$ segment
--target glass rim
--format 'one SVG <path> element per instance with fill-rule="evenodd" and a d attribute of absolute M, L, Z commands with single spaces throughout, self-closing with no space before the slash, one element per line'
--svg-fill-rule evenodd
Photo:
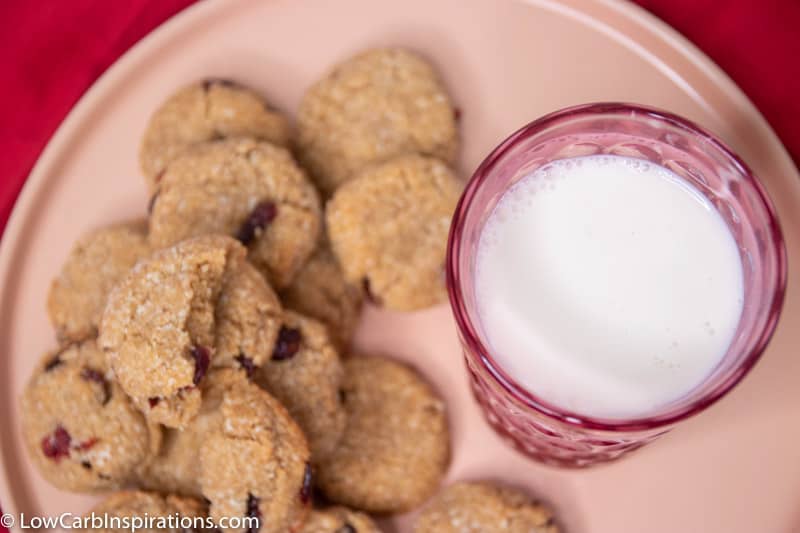
<path fill-rule="evenodd" d="M 456 207 L 449 234 L 446 259 L 446 277 L 449 300 L 461 339 L 475 356 L 476 363 L 486 370 L 493 381 L 524 406 L 568 425 L 588 429 L 615 432 L 650 430 L 668 426 L 701 412 L 725 395 L 747 375 L 763 354 L 776 328 L 784 301 L 787 273 L 787 261 L 785 244 L 774 206 L 761 183 L 739 156 L 713 134 L 689 120 L 669 112 L 637 104 L 618 102 L 599 102 L 573 106 L 552 112 L 532 121 L 507 137 L 485 158 L 472 175 Z M 520 142 L 565 119 L 599 117 L 627 112 L 633 117 L 646 117 L 668 125 L 696 137 L 701 137 L 735 165 L 741 176 L 754 190 L 767 214 L 769 231 L 776 258 L 776 279 L 772 292 L 767 319 L 762 329 L 758 331 L 753 349 L 745 355 L 741 362 L 722 375 L 720 381 L 711 389 L 692 401 L 661 413 L 620 419 L 592 417 L 573 412 L 550 403 L 522 387 L 495 362 L 480 337 L 465 307 L 461 285 L 460 253 L 465 227 L 465 220 L 477 192 L 506 153 Z"/>

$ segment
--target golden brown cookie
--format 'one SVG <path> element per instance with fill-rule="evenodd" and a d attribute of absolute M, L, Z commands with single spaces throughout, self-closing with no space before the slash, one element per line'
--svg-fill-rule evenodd
<path fill-rule="evenodd" d="M 342 352 L 349 347 L 351 339 L 360 317 L 363 299 L 361 289 L 345 280 L 341 268 L 326 240 L 317 249 L 305 265 L 300 269 L 292 283 L 281 292 L 281 299 L 287 307 L 324 323 L 327 327 L 331 338 L 338 349 Z"/>
<path fill-rule="evenodd" d="M 390 513 L 408 511 L 419 505 L 435 492 L 446 470 L 449 460 L 449 432 L 444 405 L 428 384 L 413 370 L 406 366 L 385 358 L 357 356 L 345 359 L 344 404 L 348 419 L 344 435 L 335 451 L 318 467 L 317 484 L 329 499 L 335 502 L 371 512 Z"/>
<path fill-rule="evenodd" d="M 200 453 L 203 445 L 210 436 L 221 428 L 223 422 L 222 403 L 225 395 L 234 388 L 240 386 L 245 379 L 244 374 L 226 369 L 212 369 L 202 384 L 202 404 L 196 417 L 183 429 L 164 428 L 163 441 L 159 452 L 147 465 L 138 481 L 140 486 L 146 489 L 166 493 L 172 493 L 199 498 L 203 497 L 200 481 L 201 474 Z"/>
<path fill-rule="evenodd" d="M 484 482 L 461 482 L 448 487 L 435 497 L 420 515 L 415 526 L 415 533 L 557 533 L 561 530 L 556 525 L 551 511 L 521 491 Z"/>
<path fill-rule="evenodd" d="M 170 495 L 164 496 L 159 494 L 139 491 L 123 491 L 111 495 L 93 508 L 83 519 L 88 527 L 77 530 L 83 532 L 122 533 L 133 530 L 145 533 L 184 533 L 188 531 L 212 530 L 211 524 L 208 520 L 205 505 L 199 501 Z"/>
<path fill-rule="evenodd" d="M 406 311 L 420 309 L 442 302 L 446 297 L 444 266 L 450 221 L 460 194 L 461 184 L 445 164 L 435 159 L 419 156 L 403 156 L 380 165 L 368 168 L 339 189 L 326 207 L 326 222 L 332 246 L 347 280 L 364 286 L 373 300 L 389 308 Z"/>
<path fill-rule="evenodd" d="M 428 62 L 410 51 L 395 48 L 369 50 L 343 62 L 308 90 L 304 96 L 298 112 L 299 156 L 325 195 L 330 196 L 335 189 L 367 165 L 386 161 L 401 154 L 420 153 L 437 157 L 449 163 L 454 163 L 458 144 L 455 111 L 438 76 Z"/>
<path fill-rule="evenodd" d="M 260 95 L 238 83 L 221 79 L 208 79 L 182 88 L 166 100 L 151 117 L 143 138 L 140 150 L 140 164 L 151 192 L 155 190 L 161 174 L 170 162 L 192 144 L 223 138 L 236 137 L 251 137 L 287 147 L 291 136 L 291 129 L 285 117 L 270 107 Z"/>
<path fill-rule="evenodd" d="M 310 445 L 313 463 L 317 464 L 331 454 L 338 443 L 344 430 L 346 416 L 340 399 L 340 388 L 342 384 L 343 372 L 338 354 L 332 344 L 326 329 L 321 323 L 287 310 L 270 360 L 256 374 L 255 379 L 257 383 L 283 403 L 293 418 L 304 432 Z"/>
<path fill-rule="evenodd" d="M 160 444 L 161 429 L 154 425 L 149 425 L 111 376 L 103 353 L 97 346 L 95 339 L 88 339 L 46 355 L 38 365 L 24 391 L 21 406 L 24 438 L 30 455 L 44 477 L 60 489 L 84 492 L 106 490 L 123 486 L 155 455 Z"/>
<path fill-rule="evenodd" d="M 217 302 L 228 271 L 238 269 L 244 261 L 245 250 L 237 241 L 225 236 L 206 236 L 185 241 L 159 252 L 137 264 L 111 293 L 101 324 L 100 345 L 106 351 L 112 368 L 122 387 L 149 420 L 171 427 L 184 427 L 200 409 L 201 396 L 199 387 L 214 357 Z"/>
<path fill-rule="evenodd" d="M 321 230 L 321 210 L 317 192 L 287 150 L 267 143 L 238 139 L 197 144 L 187 149 L 168 166 L 159 185 L 158 194 L 152 207 L 149 241 L 156 248 L 162 248 L 193 236 L 216 233 L 234 236 L 249 249 L 249 259 L 276 289 L 287 286 L 313 251 Z"/>
<path fill-rule="evenodd" d="M 216 309 L 216 348 L 212 366 L 241 367 L 248 375 L 252 375 L 256 368 L 266 363 L 271 357 L 283 317 L 281 305 L 276 294 L 257 270 L 249 262 L 242 262 L 238 268 L 228 268 Z"/>
<path fill-rule="evenodd" d="M 316 509 L 312 511 L 308 519 L 299 533 L 381 533 L 379 528 L 368 515 L 344 507 L 338 506 L 324 509 Z"/>
<path fill-rule="evenodd" d="M 218 522 L 223 517 L 256 517 L 260 519 L 260 533 L 281 533 L 298 530 L 309 512 L 312 484 L 308 445 L 299 427 L 293 422 L 285 408 L 269 394 L 242 377 L 242 372 L 226 369 L 221 372 L 233 372 L 240 377 L 240 382 L 225 392 L 221 405 L 222 423 L 203 443 L 200 454 L 201 468 L 200 483 L 203 495 L 210 501 L 210 516 Z"/>
<path fill-rule="evenodd" d="M 58 338 L 62 341 L 76 341 L 97 335 L 97 331 L 108 294 L 112 288 L 134 265 L 137 261 L 149 254 L 146 236 L 147 226 L 145 220 L 108 226 L 86 234 L 75 243 L 58 276 L 52 282 L 48 296 L 47 309 L 51 322 L 56 329 Z"/>

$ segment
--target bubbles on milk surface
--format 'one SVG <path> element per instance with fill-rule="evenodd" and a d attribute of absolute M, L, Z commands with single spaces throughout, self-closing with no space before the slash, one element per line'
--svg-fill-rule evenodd
<path fill-rule="evenodd" d="M 652 162 L 616 155 L 592 155 L 550 162 L 522 177 L 502 195 L 482 229 L 475 261 L 475 290 L 479 323 L 492 356 L 502 368 L 520 384 L 547 401 L 589 416 L 624 417 L 642 414 L 675 400 L 702 382 L 723 357 L 736 329 L 743 301 L 742 267 L 736 243 L 720 214 L 700 192 L 671 171 Z"/>

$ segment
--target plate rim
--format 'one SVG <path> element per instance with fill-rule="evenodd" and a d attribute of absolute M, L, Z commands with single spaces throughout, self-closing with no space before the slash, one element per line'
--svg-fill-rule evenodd
<path fill-rule="evenodd" d="M 163 43 L 219 11 L 230 9 L 236 4 L 244 4 L 247 0 L 206 0 L 188 6 L 156 27 L 122 54 L 89 87 L 70 110 L 49 139 L 28 175 L 13 205 L 4 230 L 0 237 L 0 307 L 7 300 L 7 281 L 13 270 L 14 259 L 11 253 L 17 244 L 31 206 L 47 182 L 47 177 L 74 134 L 89 117 L 98 102 L 113 92 L 114 86 L 146 56 L 156 52 Z M 788 151 L 763 115 L 742 90 L 715 62 L 686 37 L 650 12 L 629 0 L 589 0 L 606 13 L 605 17 L 595 21 L 602 25 L 609 26 L 635 42 L 637 37 L 630 30 L 615 28 L 622 20 L 644 34 L 651 35 L 692 65 L 715 87 L 723 90 L 726 97 L 734 107 L 751 120 L 767 138 L 765 144 L 771 147 L 776 157 L 775 165 L 785 167 L 792 175 L 790 179 L 800 181 L 800 174 Z M 0 506 L 5 514 L 20 516 L 16 500 L 10 488 L 13 484 L 7 468 L 6 447 L 0 447 Z M 538 5 L 552 10 L 586 14 L 575 3 L 586 0 L 506 0 L 534 7 Z M 8 530 L 20 531 L 17 523 Z"/>

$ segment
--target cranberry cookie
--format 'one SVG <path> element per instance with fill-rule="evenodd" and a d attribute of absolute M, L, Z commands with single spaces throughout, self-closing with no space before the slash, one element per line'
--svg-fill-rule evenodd
<path fill-rule="evenodd" d="M 225 280 L 230 271 L 238 270 L 244 261 L 245 250 L 237 241 L 224 236 L 206 236 L 185 241 L 159 252 L 136 265 L 111 293 L 101 324 L 100 345 L 106 351 L 112 368 L 121 386 L 150 420 L 171 427 L 183 427 L 197 414 L 201 400 L 200 385 L 214 357 L 217 302 Z"/>
<path fill-rule="evenodd" d="M 326 222 L 333 249 L 348 281 L 362 285 L 373 300 L 389 308 L 405 311 L 420 309 L 439 303 L 446 298 L 444 267 L 448 234 L 452 215 L 461 192 L 461 184 L 445 164 L 435 159 L 413 155 L 400 157 L 367 169 L 337 190 L 326 209 Z"/>
<path fill-rule="evenodd" d="M 108 294 L 116 283 L 125 276 L 138 260 L 148 255 L 150 250 L 146 240 L 147 225 L 145 221 L 113 225 L 93 231 L 84 236 L 74 245 L 59 274 L 53 281 L 48 295 L 47 308 L 51 322 L 56 329 L 58 338 L 63 341 L 77 341 L 96 335 Z"/>
<path fill-rule="evenodd" d="M 204 440 L 200 455 L 201 469 L 200 484 L 203 494 L 210 502 L 210 516 L 218 521 L 223 517 L 257 517 L 260 521 L 259 533 L 281 533 L 298 531 L 310 510 L 312 484 L 309 449 L 302 432 L 282 405 L 269 394 L 243 377 L 241 372 L 225 369 L 221 372 L 234 372 L 240 381 L 226 389 L 220 406 L 221 424 Z"/>
<path fill-rule="evenodd" d="M 149 241 L 156 248 L 167 247 L 187 238 L 207 234 L 226 234 L 237 238 L 249 251 L 248 258 L 276 289 L 286 287 L 314 250 L 321 228 L 321 209 L 317 192 L 287 150 L 267 143 L 244 139 L 203 143 L 188 148 L 166 168 L 152 207 Z"/>
<path fill-rule="evenodd" d="M 401 49 L 377 49 L 364 52 L 338 65 L 326 76 L 310 88 L 304 96 L 298 112 L 299 156 L 325 195 L 330 196 L 336 188 L 369 164 L 380 163 L 402 154 L 419 153 L 437 157 L 449 163 L 454 163 L 458 145 L 455 110 L 437 74 L 429 63 L 414 53 Z"/>
<path fill-rule="evenodd" d="M 462 482 L 448 487 L 435 497 L 419 517 L 415 526 L 415 533 L 557 533 L 561 531 L 555 523 L 552 512 L 548 508 L 532 499 L 526 494 L 515 489 L 499 486 L 485 482 Z"/>
<path fill-rule="evenodd" d="M 238 83 L 222 79 L 208 79 L 182 88 L 166 100 L 151 117 L 143 138 L 140 150 L 140 165 L 151 191 L 155 190 L 161 174 L 170 162 L 192 144 L 223 138 L 236 137 L 251 137 L 287 147 L 291 136 L 290 124 L 285 117 L 270 107 L 260 95 Z"/>
<path fill-rule="evenodd" d="M 392 513 L 412 510 L 435 492 L 447 468 L 450 450 L 448 425 L 444 405 L 428 384 L 411 368 L 385 358 L 356 356 L 344 360 L 345 374 L 343 392 L 347 423 L 343 437 L 334 452 L 318 468 L 317 483 L 329 500 L 369 512 Z"/>
<path fill-rule="evenodd" d="M 24 438 L 30 455 L 43 476 L 54 485 L 62 489 L 84 492 L 106 490 L 123 486 L 158 452 L 162 433 L 158 426 L 149 424 L 110 375 L 104 354 L 97 346 L 95 339 L 88 339 L 46 355 L 38 365 L 24 391 L 21 406 Z"/>
<path fill-rule="evenodd" d="M 343 374 L 338 354 L 332 344 L 326 329 L 321 323 L 287 310 L 270 360 L 256 374 L 256 382 L 283 403 L 293 418 L 303 430 L 309 442 L 313 464 L 317 464 L 333 452 L 345 428 L 345 415 L 340 396 Z"/>

